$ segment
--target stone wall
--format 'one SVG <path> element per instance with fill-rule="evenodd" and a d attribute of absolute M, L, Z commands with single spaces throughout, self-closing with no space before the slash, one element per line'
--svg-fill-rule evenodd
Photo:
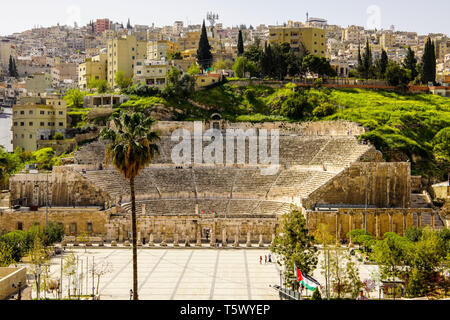
<path fill-rule="evenodd" d="M 410 163 L 383 163 L 379 162 L 373 163 L 366 162 L 362 163 L 354 163 L 314 192 L 307 199 L 303 199 L 302 203 L 305 208 L 312 209 L 318 204 L 357 205 L 365 205 L 367 196 L 367 205 L 382 208 L 408 208 L 411 204 L 410 196 L 411 192 Z"/>
<path fill-rule="evenodd" d="M 105 204 L 109 200 L 109 196 L 93 185 L 81 175 L 69 167 L 54 167 L 52 173 L 26 174 L 17 174 L 10 177 L 10 196 L 12 205 L 19 204 L 25 206 L 44 206 L 48 203 L 51 206 L 100 206 Z"/>
<path fill-rule="evenodd" d="M 106 226 L 109 221 L 111 212 L 107 211 L 100 211 L 99 208 L 49 208 L 48 213 L 48 221 L 58 224 L 59 223 L 63 224 L 66 235 L 74 235 L 81 234 L 86 232 L 93 236 L 101 236 L 106 235 Z M 19 211 L 11 210 L 0 212 L 0 231 L 4 231 L 9 232 L 18 229 L 19 223 L 23 224 L 21 229 L 25 230 L 37 224 L 41 226 L 45 226 L 46 212 L 46 208 L 42 208 L 37 211 Z M 92 223 L 92 232 L 88 232 L 88 223 Z M 76 232 L 73 232 L 73 224 L 76 224 Z"/>
<path fill-rule="evenodd" d="M 25 266 L 20 268 L 0 268 L 0 300 L 6 299 L 11 295 L 18 291 L 12 287 L 13 283 L 16 287 L 20 281 L 23 287 L 26 286 L 26 270 Z"/>
<path fill-rule="evenodd" d="M 320 224 L 325 224 L 332 235 L 336 237 L 336 240 L 347 239 L 346 235 L 349 231 L 357 229 L 364 229 L 365 223 L 364 216 L 366 219 L 367 231 L 376 238 L 381 239 L 386 232 L 395 232 L 403 236 L 405 230 L 413 226 L 421 227 L 427 225 L 433 227 L 434 219 L 438 219 L 438 216 L 433 213 L 432 209 L 343 209 L 332 212 L 310 211 L 306 212 L 307 226 L 311 234 L 317 229 Z M 431 221 L 426 221 L 425 216 L 430 217 L 434 215 Z"/>

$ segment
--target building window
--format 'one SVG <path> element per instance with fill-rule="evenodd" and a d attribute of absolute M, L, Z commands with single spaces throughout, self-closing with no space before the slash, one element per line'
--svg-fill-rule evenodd
<path fill-rule="evenodd" d="M 24 111 L 20 111 L 20 114 L 23 115 L 25 114 Z"/>
<path fill-rule="evenodd" d="M 63 122 L 59 122 L 59 126 L 61 127 L 64 126 Z"/>
<path fill-rule="evenodd" d="M 59 115 L 63 115 L 63 111 L 59 111 Z"/>
<path fill-rule="evenodd" d="M 33 126 L 33 122 L 29 122 L 29 126 Z"/>
<path fill-rule="evenodd" d="M 43 115 L 45 114 L 45 111 L 40 111 L 40 114 Z"/>
<path fill-rule="evenodd" d="M 46 124 L 44 122 L 40 122 L 40 126 L 44 126 Z"/>
<path fill-rule="evenodd" d="M 14 126 L 17 126 L 18 123 L 16 122 L 14 122 Z"/>
<path fill-rule="evenodd" d="M 93 224 L 90 222 L 88 222 L 87 225 L 87 231 L 88 233 L 92 233 L 93 231 Z"/>
<path fill-rule="evenodd" d="M 21 121 L 20 126 L 24 126 L 24 122 L 22 122 Z"/>
<path fill-rule="evenodd" d="M 29 114 L 32 115 L 33 113 L 32 109 L 31 111 L 30 109 Z"/>
<path fill-rule="evenodd" d="M 24 138 L 24 134 L 21 134 L 21 138 L 23 139 Z"/>
<path fill-rule="evenodd" d="M 72 234 L 76 234 L 77 232 L 77 223 L 71 223 L 70 228 L 70 233 Z"/>
<path fill-rule="evenodd" d="M 33 137 L 32 133 L 31 135 L 30 133 L 29 138 L 32 139 Z"/>
<path fill-rule="evenodd" d="M 23 223 L 22 222 L 18 222 L 17 225 L 17 230 L 18 230 L 22 231 L 23 229 Z"/>

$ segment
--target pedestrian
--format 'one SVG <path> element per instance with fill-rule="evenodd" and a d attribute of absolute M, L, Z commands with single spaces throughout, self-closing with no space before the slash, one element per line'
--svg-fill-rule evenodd
<path fill-rule="evenodd" d="M 269 263 L 272 263 L 271 256 L 270 252 L 268 255 L 268 259 Z"/>
<path fill-rule="evenodd" d="M 262 264 L 262 256 L 260 256 L 260 264 Z"/>
<path fill-rule="evenodd" d="M 133 298 L 133 291 L 134 290 L 130 289 L 130 300 L 134 299 Z"/>
<path fill-rule="evenodd" d="M 265 264 L 267 264 L 267 255 L 265 255 Z"/>

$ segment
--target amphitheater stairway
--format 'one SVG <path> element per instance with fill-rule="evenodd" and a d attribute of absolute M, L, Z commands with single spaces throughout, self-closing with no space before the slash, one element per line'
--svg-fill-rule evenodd
<path fill-rule="evenodd" d="M 424 227 L 428 226 L 431 227 L 432 225 L 432 215 L 434 215 L 435 225 L 435 229 L 441 229 L 445 226 L 439 215 L 435 212 L 431 213 L 421 213 L 421 226 Z M 432 208 L 433 206 L 429 199 L 427 195 L 423 194 L 411 194 L 411 208 Z M 414 225 L 418 225 L 418 214 L 414 212 L 413 217 L 413 221 Z"/>

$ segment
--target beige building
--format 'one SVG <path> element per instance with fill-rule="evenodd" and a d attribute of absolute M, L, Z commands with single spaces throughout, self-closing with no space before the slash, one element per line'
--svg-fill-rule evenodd
<path fill-rule="evenodd" d="M 134 68 L 136 60 L 142 59 L 146 59 L 147 53 L 147 41 L 137 41 L 135 36 L 124 36 L 122 37 L 107 41 L 107 79 L 110 86 L 115 87 L 116 86 L 115 77 L 118 71 L 122 71 L 126 77 L 133 78 L 134 74 Z"/>
<path fill-rule="evenodd" d="M 161 88 L 165 86 L 167 81 L 167 74 L 171 67 L 167 62 L 163 61 L 138 60 L 136 64 L 134 78 L 134 83 L 143 83 L 152 86 L 156 86 Z"/>
<path fill-rule="evenodd" d="M 147 59 L 150 60 L 160 60 L 164 59 L 168 60 L 168 56 L 170 53 L 174 53 L 178 51 L 179 51 L 178 46 L 178 44 L 174 42 L 166 40 L 158 40 L 156 41 L 149 41 L 147 44 Z"/>
<path fill-rule="evenodd" d="M 101 54 L 91 58 L 87 58 L 86 61 L 78 66 L 78 82 L 80 89 L 87 89 L 88 84 L 90 80 L 107 80 L 107 54 Z"/>
<path fill-rule="evenodd" d="M 300 48 L 302 42 L 308 51 L 312 54 L 320 56 L 325 56 L 326 50 L 326 37 L 325 30 L 317 28 L 287 27 L 269 27 L 269 40 L 270 44 L 276 44 L 289 43 L 291 47 L 295 50 Z"/>
<path fill-rule="evenodd" d="M 396 43 L 396 38 L 395 34 L 389 33 L 385 33 L 381 35 L 380 40 L 380 44 L 382 49 L 386 50 L 393 47 Z"/>
<path fill-rule="evenodd" d="M 56 132 L 64 133 L 67 126 L 67 109 L 66 102 L 60 98 L 45 98 L 45 104 L 40 104 L 30 103 L 13 106 L 13 118 L 12 122 L 13 148 L 21 147 L 24 151 L 37 151 L 37 140 L 51 140 Z"/>
<path fill-rule="evenodd" d="M 52 88 L 52 86 L 53 80 L 51 75 L 46 73 L 39 73 L 41 74 L 36 74 L 29 76 L 26 80 L 25 89 L 26 87 L 27 93 L 28 94 L 41 94 Z"/>

